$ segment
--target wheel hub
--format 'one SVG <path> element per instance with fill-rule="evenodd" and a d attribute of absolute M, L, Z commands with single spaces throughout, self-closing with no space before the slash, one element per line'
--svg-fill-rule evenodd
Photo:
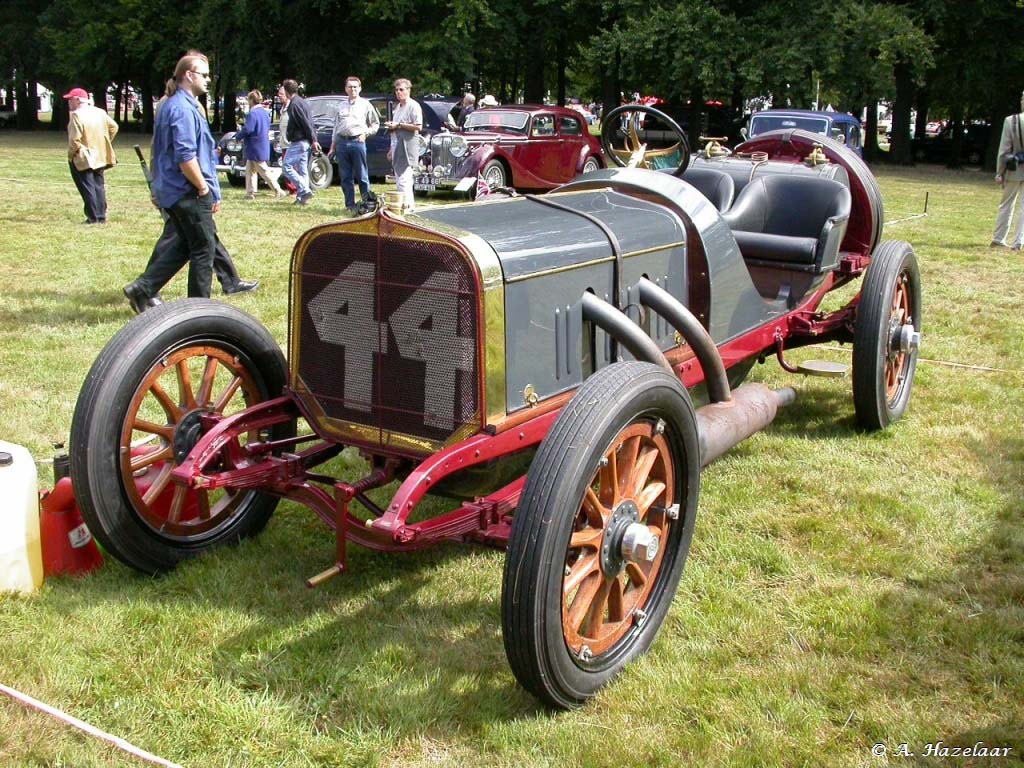
<path fill-rule="evenodd" d="M 205 432 L 203 421 L 204 417 L 209 417 L 211 412 L 198 408 L 184 414 L 176 426 L 172 445 L 176 463 L 181 464 L 191 451 Z"/>
<path fill-rule="evenodd" d="M 622 572 L 627 562 L 642 563 L 653 561 L 657 554 L 660 544 L 659 537 L 645 525 L 639 522 L 639 508 L 633 500 L 624 500 L 615 508 L 608 522 L 602 542 L 600 557 L 602 571 L 608 576 L 616 576 Z"/>
<path fill-rule="evenodd" d="M 905 324 L 900 327 L 898 341 L 900 351 L 905 354 L 909 354 L 918 350 L 920 343 L 921 333 L 915 330 L 913 324 Z"/>

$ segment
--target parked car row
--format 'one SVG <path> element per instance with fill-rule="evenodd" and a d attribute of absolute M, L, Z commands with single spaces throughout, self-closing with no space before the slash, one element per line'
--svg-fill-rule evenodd
<path fill-rule="evenodd" d="M 415 192 L 455 191 L 473 196 L 478 188 L 477 179 L 482 178 L 490 189 L 507 186 L 525 190 L 546 190 L 565 183 L 579 175 L 605 167 L 608 163 L 596 138 L 590 134 L 585 118 L 577 109 L 538 105 L 511 105 L 476 109 L 468 118 L 462 130 L 451 132 L 444 122 L 457 100 L 431 97 L 420 101 L 424 116 L 421 161 L 414 180 Z M 863 156 L 862 126 L 858 118 L 843 112 L 771 109 L 753 113 L 742 132 L 747 140 L 772 131 L 797 129 L 825 136 L 846 146 L 859 156 Z M 948 162 L 952 148 L 952 128 L 947 125 L 936 134 L 912 141 L 913 157 L 920 162 Z M 331 144 L 331 133 L 341 94 L 308 97 L 320 145 L 325 149 Z M 229 132 L 219 143 L 221 168 L 232 185 L 244 184 L 244 156 L 242 144 Z M 972 164 L 982 163 L 991 131 L 986 123 L 966 125 L 962 141 L 962 161 Z M 370 178 L 383 179 L 391 172 L 386 155 L 391 141 L 383 126 L 366 144 Z M 649 114 L 633 128 L 649 149 L 674 132 Z M 310 158 L 310 183 L 314 189 L 324 189 L 334 181 L 335 169 L 324 153 Z M 379 111 L 382 126 L 390 117 L 396 103 L 392 95 L 372 95 L 367 97 Z M 277 146 L 278 124 L 271 125 L 272 156 L 270 165 L 279 165 L 280 158 Z M 625 122 L 618 131 L 625 135 Z"/>

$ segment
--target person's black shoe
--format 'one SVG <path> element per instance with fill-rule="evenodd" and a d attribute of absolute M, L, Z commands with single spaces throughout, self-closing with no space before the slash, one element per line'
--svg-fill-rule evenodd
<path fill-rule="evenodd" d="M 239 280 L 231 289 L 223 288 L 225 295 L 230 295 L 244 293 L 254 291 L 260 284 L 258 280 L 249 281 L 243 280 Z"/>
<path fill-rule="evenodd" d="M 139 314 L 147 309 L 163 304 L 162 300 L 158 295 L 149 297 L 138 283 L 138 281 L 134 281 L 123 288 L 123 292 L 129 302 L 131 309 L 137 314 Z"/>

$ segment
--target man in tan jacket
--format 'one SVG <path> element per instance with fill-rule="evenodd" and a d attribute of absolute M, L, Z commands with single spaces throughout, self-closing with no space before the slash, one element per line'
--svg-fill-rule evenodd
<path fill-rule="evenodd" d="M 104 178 L 104 171 L 116 163 L 112 142 L 118 131 L 117 123 L 103 110 L 89 104 L 87 92 L 81 88 L 72 88 L 63 98 L 69 101 L 70 117 L 68 127 L 68 158 L 71 175 L 83 200 L 87 224 L 102 224 L 106 222 L 107 207 Z"/>
<path fill-rule="evenodd" d="M 1016 157 L 1024 152 L 1024 93 L 1022 93 L 1021 106 L 1021 113 L 1005 117 L 997 158 L 997 165 L 995 181 L 1002 187 L 1002 195 L 997 215 L 995 228 L 991 245 L 995 247 L 1011 247 L 1015 250 L 1020 250 L 1024 244 L 1024 164 Z M 1016 219 L 1013 237 L 1009 244 L 1007 240 L 1016 207 Z"/>

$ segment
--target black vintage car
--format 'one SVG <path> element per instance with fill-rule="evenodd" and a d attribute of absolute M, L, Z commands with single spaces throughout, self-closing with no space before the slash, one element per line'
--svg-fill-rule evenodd
<path fill-rule="evenodd" d="M 949 163 L 953 153 L 953 125 L 947 125 L 936 135 L 912 139 L 911 143 L 913 159 L 918 162 Z M 972 165 L 983 164 L 992 130 L 989 124 L 980 122 L 963 125 L 960 150 L 960 162 Z"/>
<path fill-rule="evenodd" d="M 334 164 L 324 155 L 331 144 L 331 135 L 339 103 L 344 95 L 331 94 L 307 97 L 319 142 L 324 150 L 320 155 L 310 155 L 309 162 L 310 186 L 316 190 L 328 187 L 335 180 Z M 367 159 L 370 177 L 382 179 L 392 170 L 386 156 L 390 143 L 390 137 L 383 125 L 391 116 L 395 102 L 394 95 L 368 94 L 364 95 L 377 109 L 382 126 L 377 134 L 367 138 Z M 218 170 L 225 171 L 230 184 L 241 187 L 244 183 L 245 160 L 243 142 L 236 139 L 234 132 L 225 133 L 218 143 Z M 442 129 L 445 118 L 456 101 L 432 94 L 427 99 L 417 99 L 423 111 L 425 148 L 427 138 Z M 275 121 L 271 126 L 271 157 L 269 166 L 280 167 L 279 124 Z"/>

